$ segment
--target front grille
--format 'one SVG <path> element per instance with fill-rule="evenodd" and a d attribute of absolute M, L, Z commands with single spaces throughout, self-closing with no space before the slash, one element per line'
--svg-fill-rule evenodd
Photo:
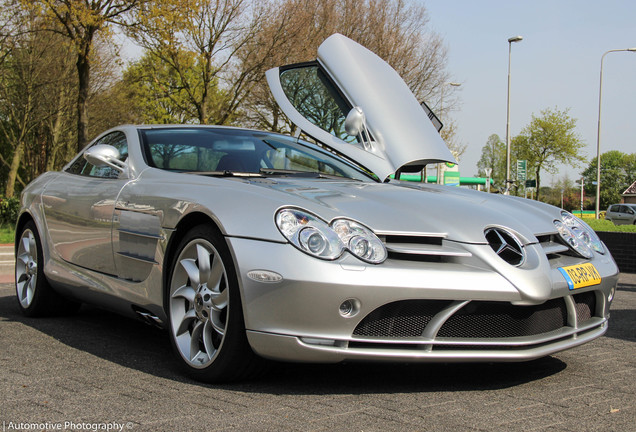
<path fill-rule="evenodd" d="M 447 320 L 441 328 L 437 335 L 438 337 L 459 338 L 502 338 L 535 335 L 559 329 L 567 325 L 567 310 L 563 299 L 555 299 L 536 306 L 515 306 L 509 303 L 493 302 L 471 302 Z"/>
<path fill-rule="evenodd" d="M 406 261 L 423 262 L 431 262 L 438 263 L 442 262 L 442 257 L 438 255 L 423 255 L 417 254 L 403 253 L 388 251 L 388 258 L 390 259 Z"/>
<path fill-rule="evenodd" d="M 594 291 L 590 291 L 583 293 L 577 294 L 573 296 L 576 306 L 577 320 L 579 324 L 590 319 L 594 316 L 596 307 L 596 295 Z"/>
<path fill-rule="evenodd" d="M 391 337 L 398 338 L 421 337 L 424 330 L 434 315 L 451 303 L 450 301 L 438 300 L 408 300 L 390 303 L 379 308 L 367 315 L 358 325 L 352 334 L 357 336 L 380 337 Z"/>
<path fill-rule="evenodd" d="M 382 236 L 386 244 L 402 244 L 425 245 L 436 245 L 441 246 L 443 238 L 439 236 L 421 236 L 407 235 L 387 234 Z"/>

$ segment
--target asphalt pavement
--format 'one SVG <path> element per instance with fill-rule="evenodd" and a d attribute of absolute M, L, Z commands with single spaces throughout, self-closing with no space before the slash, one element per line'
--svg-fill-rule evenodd
<path fill-rule="evenodd" d="M 254 381 L 225 385 L 205 385 L 184 377 L 172 354 L 167 336 L 162 330 L 85 305 L 75 316 L 32 319 L 24 317 L 19 311 L 12 283 L 0 283 L 0 427 L 3 432 L 18 430 L 250 431 L 511 431 L 630 432 L 636 430 L 636 274 L 623 274 L 612 306 L 609 333 L 591 343 L 557 354 L 527 363 L 471 364 L 350 364 L 328 365 L 274 364 L 264 376 Z M 8 270 L 0 262 L 0 274 Z"/>

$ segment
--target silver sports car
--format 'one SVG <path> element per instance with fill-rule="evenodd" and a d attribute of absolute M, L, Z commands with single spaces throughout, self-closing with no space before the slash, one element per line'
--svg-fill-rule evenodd
<path fill-rule="evenodd" d="M 85 301 L 166 328 L 177 355 L 187 371 L 200 380 L 221 381 L 248 377 L 258 369 L 262 358 L 304 362 L 379 361 L 521 361 L 541 357 L 591 341 L 605 333 L 619 270 L 605 246 L 588 226 L 566 211 L 538 202 L 441 185 L 399 181 L 401 173 L 421 170 L 427 164 L 454 160 L 431 121 L 400 76 L 375 54 L 337 33 L 320 45 L 317 61 L 271 69 L 266 78 L 279 105 L 300 132 L 294 137 L 238 128 L 197 126 L 123 126 L 104 132 L 59 172 L 44 173 L 24 190 L 16 237 L 16 288 L 20 309 L 29 316 L 72 311 Z M 298 139 L 301 131 L 315 143 Z"/>

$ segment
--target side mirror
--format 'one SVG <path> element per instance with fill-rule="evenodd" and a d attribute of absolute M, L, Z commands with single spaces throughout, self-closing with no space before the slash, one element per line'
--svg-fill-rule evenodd
<path fill-rule="evenodd" d="M 365 150 L 370 151 L 372 150 L 370 135 L 366 123 L 366 118 L 364 112 L 360 107 L 356 106 L 350 110 L 345 119 L 345 131 L 352 136 L 359 136 Z"/>
<path fill-rule="evenodd" d="M 89 148 L 83 155 L 87 162 L 97 167 L 108 166 L 115 169 L 120 172 L 125 173 L 127 170 L 127 164 L 119 160 L 120 154 L 118 150 L 112 146 L 103 144 L 99 144 Z"/>
<path fill-rule="evenodd" d="M 361 108 L 356 106 L 351 109 L 346 117 L 345 122 L 345 129 L 348 134 L 352 136 L 357 136 L 362 132 L 365 122 L 365 116 Z"/>

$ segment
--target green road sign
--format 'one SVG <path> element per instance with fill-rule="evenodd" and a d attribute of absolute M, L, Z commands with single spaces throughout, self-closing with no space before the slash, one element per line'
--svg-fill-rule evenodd
<path fill-rule="evenodd" d="M 523 181 L 525 181 L 527 176 L 527 160 L 517 160 L 517 179 Z"/>

